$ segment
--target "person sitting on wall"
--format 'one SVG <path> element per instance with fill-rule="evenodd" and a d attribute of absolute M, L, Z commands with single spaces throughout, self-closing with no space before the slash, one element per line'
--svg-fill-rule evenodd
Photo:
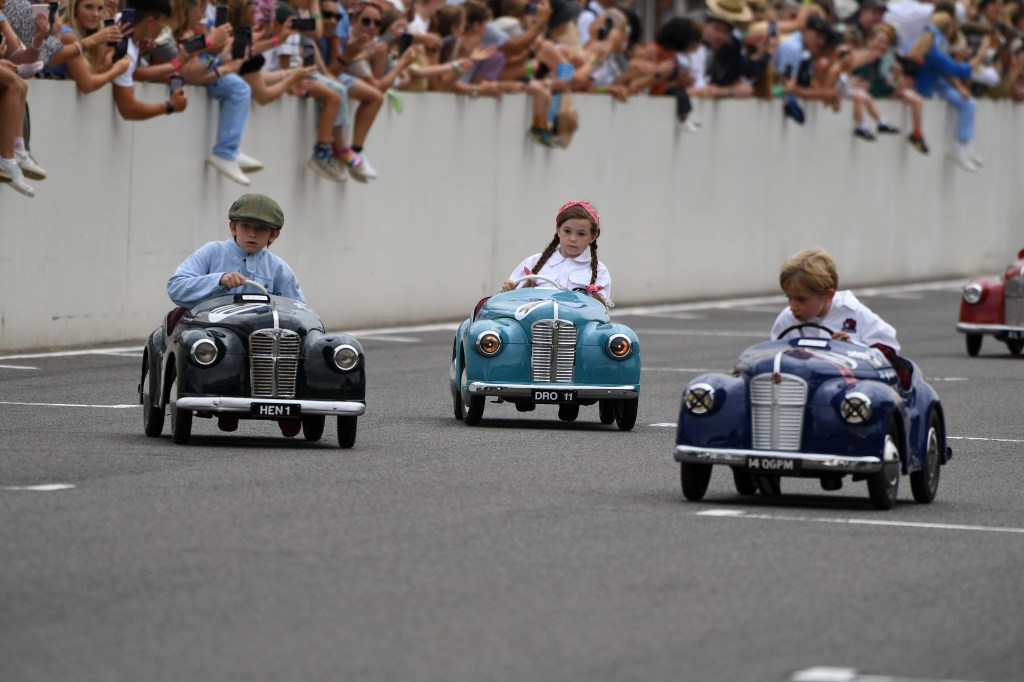
<path fill-rule="evenodd" d="M 131 35 L 123 41 L 127 55 L 131 60 L 131 65 L 125 72 L 113 80 L 113 89 L 115 105 L 123 119 L 133 121 L 146 120 L 165 114 L 179 113 L 184 111 L 189 100 L 183 88 L 179 88 L 170 94 L 169 99 L 163 103 L 150 103 L 135 99 L 134 76 L 139 60 L 139 44 L 146 41 L 154 41 L 167 23 L 171 10 L 168 0 L 128 0 L 127 7 L 134 10 L 134 24 L 125 26 L 125 32 L 131 30 Z"/>

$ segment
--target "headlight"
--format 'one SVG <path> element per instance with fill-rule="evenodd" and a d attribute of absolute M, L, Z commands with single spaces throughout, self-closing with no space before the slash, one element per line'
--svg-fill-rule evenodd
<path fill-rule="evenodd" d="M 870 419 L 872 412 L 872 404 L 870 399 L 867 395 L 857 392 L 846 394 L 840 406 L 840 413 L 845 422 L 852 424 L 861 424 L 866 422 Z"/>
<path fill-rule="evenodd" d="M 686 410 L 693 414 L 700 415 L 706 414 L 711 411 L 715 402 L 715 390 L 711 385 L 704 383 L 700 383 L 689 386 L 684 396 L 684 405 Z"/>
<path fill-rule="evenodd" d="M 501 350 L 502 342 L 499 334 L 494 331 L 484 331 L 476 338 L 476 347 L 481 354 L 485 356 L 492 356 L 496 354 Z"/>
<path fill-rule="evenodd" d="M 963 299 L 969 304 L 977 304 L 982 299 L 983 293 L 982 287 L 976 283 L 967 284 L 963 289 Z"/>
<path fill-rule="evenodd" d="M 631 354 L 632 348 L 632 343 L 629 337 L 623 333 L 614 334 L 608 339 L 607 346 L 607 351 L 613 358 L 620 359 L 625 359 Z"/>
<path fill-rule="evenodd" d="M 211 339 L 201 339 L 193 343 L 190 351 L 193 362 L 198 365 L 205 367 L 211 365 L 217 358 L 218 353 L 216 345 Z"/>
<path fill-rule="evenodd" d="M 334 363 L 339 370 L 347 372 L 355 368 L 359 361 L 359 356 L 358 351 L 352 346 L 347 344 L 343 344 L 335 348 L 333 358 Z"/>

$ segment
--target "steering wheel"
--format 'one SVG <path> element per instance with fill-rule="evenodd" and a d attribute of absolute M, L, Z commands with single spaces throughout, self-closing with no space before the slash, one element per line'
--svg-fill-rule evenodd
<path fill-rule="evenodd" d="M 827 332 L 830 339 L 834 335 L 834 331 L 826 326 L 816 323 L 810 322 L 812 323 L 805 323 L 793 325 L 783 330 L 777 337 L 777 341 L 782 339 L 791 332 L 796 331 L 801 331 L 805 328 L 816 328 Z M 804 337 L 802 333 L 800 337 Z"/>
<path fill-rule="evenodd" d="M 566 289 L 555 280 L 544 275 L 534 274 L 529 274 L 513 280 L 511 281 L 516 288 L 521 283 L 528 280 L 540 280 L 552 284 L 555 288 L 562 289 Z"/>

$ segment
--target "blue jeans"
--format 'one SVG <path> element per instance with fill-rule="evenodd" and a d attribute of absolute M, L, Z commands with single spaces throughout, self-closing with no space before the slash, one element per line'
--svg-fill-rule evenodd
<path fill-rule="evenodd" d="M 936 93 L 958 112 L 956 128 L 956 138 L 959 143 L 969 143 L 974 137 L 975 102 L 974 98 L 966 98 L 954 87 L 941 78 L 936 85 Z"/>
<path fill-rule="evenodd" d="M 213 150 L 213 155 L 233 161 L 237 158 L 240 148 L 240 144 L 249 113 L 251 98 L 251 89 L 248 83 L 236 74 L 227 74 L 211 82 L 206 86 L 211 97 L 220 102 L 220 107 L 217 137 Z"/>

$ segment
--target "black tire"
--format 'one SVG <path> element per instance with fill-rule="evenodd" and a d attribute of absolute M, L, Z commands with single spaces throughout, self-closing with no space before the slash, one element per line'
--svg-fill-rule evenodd
<path fill-rule="evenodd" d="M 345 449 L 352 448 L 356 440 L 357 428 L 357 416 L 338 416 L 337 421 L 338 442 L 340 447 Z"/>
<path fill-rule="evenodd" d="M 699 501 L 704 497 L 710 480 L 712 465 L 707 464 L 685 463 L 680 463 L 680 469 L 681 485 L 683 494 L 686 499 L 690 501 Z"/>
<path fill-rule="evenodd" d="M 926 445 L 925 462 L 924 468 L 910 474 L 910 483 L 914 500 L 919 503 L 929 503 L 933 501 L 938 490 L 941 466 L 941 448 L 945 440 L 940 418 L 938 414 L 933 412 L 930 419 Z"/>
<path fill-rule="evenodd" d="M 982 346 L 983 335 L 979 334 L 966 334 L 965 337 L 966 348 L 967 352 L 970 357 L 976 357 L 979 353 Z"/>
<path fill-rule="evenodd" d="M 474 426 L 479 424 L 481 420 L 485 405 L 485 400 L 483 396 L 476 396 L 470 395 L 467 391 L 467 372 L 465 366 L 463 367 L 459 389 L 462 394 L 462 421 L 469 426 Z"/>
<path fill-rule="evenodd" d="M 781 477 L 777 475 L 755 475 L 753 478 L 758 489 L 761 494 L 766 497 L 777 497 L 781 495 Z"/>
<path fill-rule="evenodd" d="M 634 426 L 637 418 L 638 408 L 638 397 L 631 399 L 624 399 L 615 401 L 615 417 L 618 428 L 623 431 L 630 431 Z"/>
<path fill-rule="evenodd" d="M 165 410 L 162 406 L 158 409 L 154 405 L 153 393 L 155 388 L 149 382 L 148 357 L 143 362 L 141 386 L 144 428 L 145 434 L 150 437 L 158 437 L 162 432 L 165 419 Z"/>
<path fill-rule="evenodd" d="M 563 404 L 558 406 L 558 416 L 560 420 L 567 422 L 573 422 L 578 418 L 580 407 L 578 404 Z"/>
<path fill-rule="evenodd" d="M 1024 348 L 1024 340 L 1018 339 L 1007 339 L 1005 342 L 1011 354 L 1015 356 L 1019 356 Z"/>
<path fill-rule="evenodd" d="M 450 382 L 453 399 L 453 406 L 455 418 L 461 421 L 463 418 L 463 409 L 461 397 L 461 388 L 455 384 L 454 378 L 455 372 L 455 360 L 453 357 L 452 366 L 450 373 Z"/>
<path fill-rule="evenodd" d="M 758 486 L 753 476 L 742 470 L 736 468 L 732 468 L 732 472 L 735 490 L 740 494 L 748 496 L 755 495 L 758 491 Z"/>
<path fill-rule="evenodd" d="M 881 470 L 867 477 L 867 486 L 872 505 L 878 510 L 889 510 L 895 506 L 898 491 L 900 472 L 900 465 L 899 434 L 895 414 L 891 419 L 885 438 L 882 455 L 883 463 Z"/>
<path fill-rule="evenodd" d="M 599 419 L 601 424 L 610 424 L 614 422 L 616 417 L 615 400 L 599 400 Z"/>
<path fill-rule="evenodd" d="M 176 403 L 173 403 L 170 410 L 172 439 L 175 444 L 187 444 L 190 438 L 193 416 L 192 410 L 177 409 Z M 176 397 L 177 389 L 176 378 L 171 383 L 170 391 L 168 395 Z"/>
<path fill-rule="evenodd" d="M 319 441 L 322 437 L 325 427 L 325 423 L 326 419 L 324 415 L 313 415 L 302 418 L 302 432 L 306 441 Z"/>

